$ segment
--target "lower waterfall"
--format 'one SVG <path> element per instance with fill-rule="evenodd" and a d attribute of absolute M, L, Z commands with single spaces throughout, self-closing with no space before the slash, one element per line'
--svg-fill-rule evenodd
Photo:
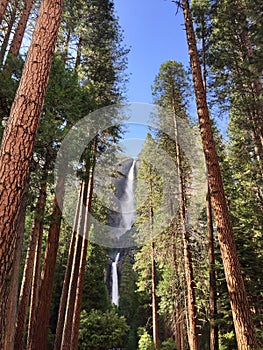
<path fill-rule="evenodd" d="M 117 264 L 119 260 L 120 253 L 117 253 L 115 260 L 115 261 L 112 262 L 112 304 L 115 304 L 117 307 L 119 304 L 119 294 L 118 281 L 118 277 Z"/>

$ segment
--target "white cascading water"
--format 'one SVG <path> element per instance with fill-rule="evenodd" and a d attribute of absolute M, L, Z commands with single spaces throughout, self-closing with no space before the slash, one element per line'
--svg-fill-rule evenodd
<path fill-rule="evenodd" d="M 117 307 L 119 304 L 119 296 L 118 283 L 118 279 L 117 264 L 119 260 L 120 253 L 117 253 L 116 257 L 114 262 L 112 262 L 112 304 L 115 304 Z"/>
<path fill-rule="evenodd" d="M 122 233 L 122 234 L 130 230 L 134 222 L 135 216 L 135 207 L 134 190 L 135 170 L 135 166 L 136 162 L 134 159 L 133 162 L 128 173 L 125 187 L 124 192 L 120 200 L 121 206 L 121 219 L 119 225 L 119 229 Z M 117 253 L 115 259 L 112 263 L 112 304 L 119 305 L 119 298 L 118 277 L 117 264 L 118 264 L 120 253 Z"/>
<path fill-rule="evenodd" d="M 134 191 L 135 169 L 136 160 L 133 160 L 133 162 L 130 168 L 129 172 L 127 176 L 126 186 L 125 187 L 124 192 L 120 200 L 121 206 L 121 212 L 122 214 L 119 226 L 124 229 L 124 232 L 130 230 L 134 222 L 135 216 L 135 208 Z"/>

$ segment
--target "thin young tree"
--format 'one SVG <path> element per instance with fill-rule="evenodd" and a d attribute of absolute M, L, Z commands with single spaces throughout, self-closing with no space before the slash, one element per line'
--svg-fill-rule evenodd
<path fill-rule="evenodd" d="M 10 292 L 8 300 L 7 309 L 7 324 L 5 338 L 4 350 L 8 350 L 17 349 L 14 345 L 15 329 L 16 325 L 17 309 L 17 302 L 19 287 L 19 276 L 22 253 L 22 250 L 24 235 L 27 201 L 28 203 L 27 196 L 27 189 L 23 196 L 18 220 L 17 229 L 18 234 L 15 252 L 14 259 L 14 263 L 12 269 L 12 273 L 10 287 Z"/>
<path fill-rule="evenodd" d="M 90 213 L 92 202 L 93 193 L 94 177 L 94 171 L 96 159 L 96 150 L 97 140 L 95 139 L 91 148 L 91 152 L 89 166 L 88 177 L 87 181 L 88 181 L 87 195 L 85 215 L 84 230 L 81 237 L 82 244 L 80 260 L 76 290 L 76 297 L 74 305 L 74 311 L 72 324 L 71 350 L 78 350 L 78 340 L 80 323 L 80 319 L 82 307 L 82 298 L 84 285 L 86 262 L 87 264 L 87 259 L 88 239 L 90 227 Z"/>
<path fill-rule="evenodd" d="M 212 211 L 211 197 L 209 187 L 207 185 L 206 204 L 207 219 L 208 239 L 208 247 L 209 269 L 209 312 L 210 320 L 209 318 L 210 326 L 210 350 L 219 350 L 218 328 L 215 318 L 217 314 L 217 300 L 216 281 L 215 264 L 214 241 L 214 233 Z"/>
<path fill-rule="evenodd" d="M 60 300 L 59 310 L 56 331 L 56 336 L 55 341 L 54 350 L 59 350 L 61 347 L 62 338 L 63 334 L 63 330 L 65 318 L 67 301 L 70 281 L 72 271 L 72 267 L 74 255 L 75 246 L 77 237 L 77 231 L 80 214 L 80 208 L 83 201 L 83 194 L 84 184 L 82 183 L 79 194 L 78 202 L 76 210 L 72 234 L 68 257 L 66 270 Z"/>
<path fill-rule="evenodd" d="M 182 0 L 181 4 L 183 8 L 187 39 L 195 91 L 200 130 L 208 173 L 208 178 L 215 218 L 217 226 L 217 230 L 228 289 L 232 311 L 238 346 L 239 350 L 249 350 L 256 349 L 257 343 L 253 324 L 243 280 L 231 225 L 228 208 L 224 192 L 223 183 L 215 145 L 206 97 L 202 76 L 191 14 L 188 0 Z"/>
<path fill-rule="evenodd" d="M 51 219 L 45 253 L 44 261 L 41 274 L 41 278 L 38 295 L 36 299 L 37 304 L 33 306 L 35 311 L 32 314 L 32 319 L 28 333 L 28 349 L 34 349 L 39 347 L 42 349 L 46 349 L 47 345 L 48 329 L 50 310 L 52 295 L 52 289 L 54 280 L 56 261 L 59 243 L 59 237 L 62 218 L 62 211 L 57 198 L 63 198 L 65 187 L 65 180 L 59 177 L 57 185 L 56 194 L 53 200 L 53 205 Z"/>
<path fill-rule="evenodd" d="M 26 0 L 25 3 L 24 7 L 21 14 L 14 34 L 10 47 L 8 54 L 14 57 L 17 57 L 19 53 L 24 36 L 28 20 L 35 0 Z"/>
<path fill-rule="evenodd" d="M 9 281 L 13 260 L 17 237 L 16 231 L 19 209 L 26 184 L 28 178 L 29 168 L 33 152 L 33 147 L 37 128 L 45 96 L 60 21 L 62 9 L 63 0 L 43 0 L 41 7 L 21 79 L 11 110 L 9 119 L 3 137 L 0 153 L 0 225 L 0 245 L 1 249 L 0 256 L 1 265 L 0 272 L 0 295 L 1 299 L 0 312 L 0 324 L 1 330 L 0 347 L 3 347 L 6 322 L 6 310 L 5 306 L 9 292 Z"/>
<path fill-rule="evenodd" d="M 14 344 L 16 350 L 22 350 L 24 347 L 24 338 L 26 327 L 26 323 L 28 312 L 28 307 L 33 277 L 37 277 L 34 274 L 34 262 L 36 251 L 37 251 L 38 241 L 42 240 L 43 226 L 43 219 L 45 210 L 47 193 L 46 189 L 47 185 L 47 170 L 46 166 L 44 166 L 41 184 L 39 190 L 39 194 L 36 205 L 35 216 L 33 222 L 27 253 L 24 269 L 22 281 L 18 306 L 18 312 L 16 325 L 15 340 Z"/>
<path fill-rule="evenodd" d="M 4 37 L 2 43 L 0 51 L 0 62 L 1 66 L 3 64 L 10 38 L 13 28 L 15 24 L 18 10 L 18 0 L 16 0 L 13 4 L 12 8 L 10 12 L 9 19 L 7 23 L 7 28 L 6 28 Z"/>

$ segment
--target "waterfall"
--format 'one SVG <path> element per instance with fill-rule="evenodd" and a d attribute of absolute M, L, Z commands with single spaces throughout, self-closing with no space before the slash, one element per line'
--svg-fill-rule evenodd
<path fill-rule="evenodd" d="M 123 193 L 120 200 L 121 210 L 121 216 L 118 227 L 118 231 L 122 233 L 119 235 L 121 235 L 130 230 L 134 222 L 135 216 L 135 209 L 134 190 L 135 172 L 135 168 L 136 160 L 134 160 L 129 170 Z M 119 260 L 120 254 L 118 251 L 115 259 L 112 263 L 112 304 L 119 305 L 119 294 L 118 277 L 117 264 Z"/>
<path fill-rule="evenodd" d="M 133 160 L 133 162 L 128 173 L 127 178 L 126 185 L 124 189 L 124 192 L 122 196 L 120 201 L 121 203 L 121 218 L 119 226 L 124 229 L 123 231 L 125 232 L 131 229 L 133 222 L 134 224 L 135 214 L 135 210 L 134 191 L 135 169 L 136 160 Z"/>
<path fill-rule="evenodd" d="M 112 304 L 115 304 L 117 307 L 119 304 L 119 296 L 118 283 L 118 279 L 117 264 L 119 260 L 120 253 L 117 253 L 115 260 L 115 261 L 112 262 Z"/>

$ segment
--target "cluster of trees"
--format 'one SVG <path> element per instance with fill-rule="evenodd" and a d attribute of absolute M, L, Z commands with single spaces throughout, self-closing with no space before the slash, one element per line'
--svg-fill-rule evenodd
<path fill-rule="evenodd" d="M 262 244 L 260 240 L 262 229 L 262 140 L 261 136 L 262 122 L 262 60 L 257 58 L 262 49 L 262 29 L 258 22 L 262 15 L 262 4 L 257 3 L 218 1 L 195 1 L 191 2 L 195 25 L 194 30 L 188 1 L 177 2 L 183 9 L 200 127 L 207 168 L 207 192 L 205 209 L 193 226 L 188 227 L 187 222 L 190 202 L 189 185 L 191 181 L 191 169 L 178 139 L 159 132 L 148 136 L 141 157 L 141 165 L 138 172 L 138 179 L 149 179 L 138 191 L 144 190 L 144 196 L 137 194 L 138 208 L 137 227 L 150 237 L 153 230 L 152 223 L 160 220 L 158 209 L 163 195 L 169 203 L 169 195 L 176 193 L 179 197 L 179 204 L 170 226 L 162 230 L 135 255 L 135 267 L 138 274 L 138 291 L 148 293 L 148 302 L 153 311 L 149 314 L 148 333 L 142 333 L 140 341 L 148 343 L 148 348 L 162 346 L 161 342 L 172 337 L 175 341 L 177 349 L 236 349 L 261 349 L 262 335 L 262 279 L 259 271 L 262 267 Z M 160 114 L 157 126 L 168 125 L 167 113 L 176 119 L 171 125 L 175 132 L 181 119 L 192 125 L 193 119 L 187 121 L 186 94 L 190 90 L 187 86 L 187 73 L 178 62 L 169 61 L 162 65 L 152 88 L 156 105 L 167 108 L 165 118 Z M 178 192 L 171 186 L 167 192 L 160 176 L 160 168 L 164 158 L 157 159 L 156 146 L 163 148 L 174 159 L 177 169 Z M 209 114 L 220 124 L 218 115 L 227 113 L 229 117 L 228 142 L 224 142 L 210 119 Z M 168 166 L 166 176 L 168 180 L 171 170 Z"/>
<path fill-rule="evenodd" d="M 230 349 L 250 350 L 260 348 L 262 321 L 262 272 L 263 264 L 261 232 L 263 221 L 262 165 L 263 149 L 262 60 L 262 2 L 258 1 L 194 0 L 190 8 L 187 0 L 175 1 L 183 10 L 200 128 L 207 169 L 207 184 L 206 205 L 192 227 L 188 226 L 191 176 L 191 166 L 177 136 L 181 121 L 190 127 L 194 121 L 188 119 L 187 100 L 190 89 L 188 75 L 180 63 L 169 61 L 162 65 L 153 85 L 154 103 L 169 112 L 156 118 L 156 131 L 148 135 L 140 159 L 138 182 L 136 228 L 150 238 L 141 247 L 130 251 L 121 264 L 120 301 L 118 310 L 111 305 L 105 281 L 106 268 L 109 262 L 107 249 L 88 242 L 87 235 L 91 234 L 90 211 L 103 221 L 107 222 L 107 211 L 93 192 L 95 163 L 100 161 L 100 156 L 122 137 L 122 129 L 116 126 L 99 133 L 86 148 L 79 161 L 79 195 L 73 228 L 68 227 L 61 213 L 65 182 L 60 176 L 55 190 L 54 165 L 61 142 L 73 126 L 85 115 L 100 108 L 121 102 L 125 89 L 126 50 L 111 0 L 23 0 L 0 0 L 1 45 L 0 56 L 0 114 L 2 143 L 0 153 L 0 349 L 105 349 L 123 346 L 128 349 Z M 229 113 L 228 144 L 224 143 L 210 119 L 222 113 Z M 164 166 L 156 167 L 156 144 L 175 162 L 175 174 Z M 164 228 L 161 221 L 164 216 L 163 197 L 168 205 L 164 208 L 172 219 Z M 28 53 L 21 45 L 31 41 Z M 178 206 L 171 198 L 177 190 Z M 162 132 L 168 126 L 173 135 Z M 160 171 L 169 181 L 164 183 Z M 191 11 L 196 25 L 194 30 Z"/>
<path fill-rule="evenodd" d="M 95 110 L 121 101 L 125 82 L 126 50 L 122 43 L 122 34 L 115 16 L 113 2 L 108 0 L 74 1 L 1 1 L 1 91 L 1 133 L 2 137 L 1 162 L 1 349 L 46 348 L 78 348 L 79 327 L 84 330 L 80 333 L 79 347 L 94 349 L 103 346 L 118 346 L 128 329 L 125 319 L 119 316 L 111 306 L 104 281 L 104 273 L 107 256 L 105 249 L 87 244 L 84 232 L 89 230 L 89 210 L 95 211 L 105 219 L 96 205 L 91 209 L 94 165 L 100 154 L 120 137 L 120 130 L 116 127 L 101 133 L 88 145 L 79 162 L 79 174 L 80 184 L 79 203 L 85 203 L 78 206 L 73 232 L 62 219 L 61 206 L 64 190 L 64 179 L 59 177 L 56 189 L 54 182 L 54 164 L 61 143 L 68 132 L 77 121 Z M 114 331 L 100 337 L 96 333 L 100 319 L 102 331 L 111 319 Z M 91 318 L 95 328 L 93 337 L 85 333 Z M 84 284 L 84 276 L 89 273 L 89 287 Z M 22 45 L 31 42 L 28 52 Z M 85 301 L 81 307 L 82 293 Z M 92 287 L 92 275 L 96 287 Z"/>

